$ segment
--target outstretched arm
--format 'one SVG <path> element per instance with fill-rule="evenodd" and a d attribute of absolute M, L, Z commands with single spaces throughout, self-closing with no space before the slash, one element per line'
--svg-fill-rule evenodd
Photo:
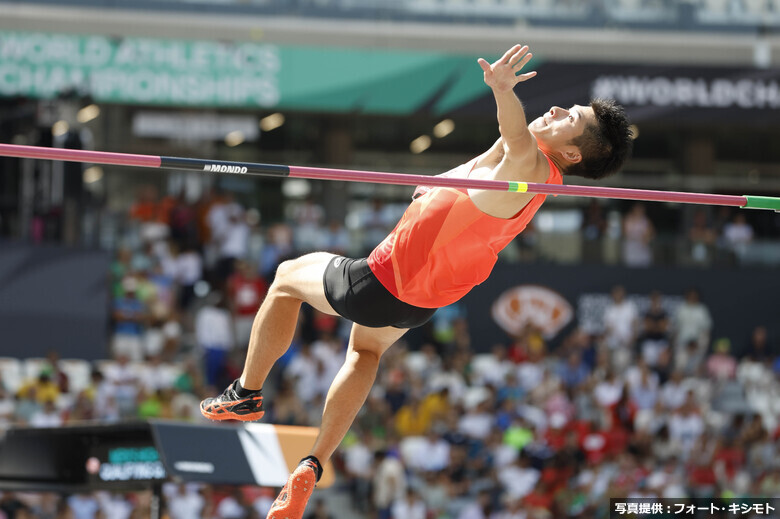
<path fill-rule="evenodd" d="M 502 58 L 491 64 L 481 58 L 478 62 L 483 71 L 485 83 L 492 89 L 497 105 L 497 115 L 501 139 L 485 154 L 477 160 L 477 168 L 471 173 L 471 177 L 497 180 L 537 182 L 545 182 L 549 173 L 547 164 L 538 148 L 536 140 L 528 129 L 524 110 L 521 103 L 514 93 L 513 88 L 519 83 L 535 76 L 536 72 L 520 73 L 532 56 L 526 46 L 516 45 L 507 51 Z M 531 194 L 503 193 L 473 189 L 469 189 L 469 195 L 473 202 L 481 211 L 498 218 L 512 218 L 535 197 Z M 498 154 L 498 146 L 503 146 L 503 154 Z M 493 161 L 500 156 L 498 164 Z"/>
<path fill-rule="evenodd" d="M 515 161 L 526 162 L 528 166 L 534 166 L 538 152 L 535 139 L 528 130 L 526 117 L 522 104 L 513 91 L 514 86 L 535 76 L 535 71 L 519 74 L 532 57 L 528 47 L 518 44 L 511 48 L 498 60 L 491 64 L 481 58 L 477 61 L 484 71 L 484 81 L 492 89 L 497 105 L 497 116 L 501 135 L 505 151 Z"/>

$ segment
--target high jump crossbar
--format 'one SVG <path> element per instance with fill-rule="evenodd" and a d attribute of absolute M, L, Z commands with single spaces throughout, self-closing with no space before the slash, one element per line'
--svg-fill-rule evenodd
<path fill-rule="evenodd" d="M 555 185 L 540 183 L 476 179 L 324 168 L 172 157 L 41 147 L 22 145 L 0 144 L 0 156 L 88 163 L 97 164 L 200 171 L 217 174 L 232 174 L 287 178 L 296 178 L 377 183 L 402 185 L 480 189 L 538 194 L 697 204 L 729 206 L 754 209 L 765 209 L 780 212 L 780 197 L 744 195 L 729 195 L 574 185 Z"/>

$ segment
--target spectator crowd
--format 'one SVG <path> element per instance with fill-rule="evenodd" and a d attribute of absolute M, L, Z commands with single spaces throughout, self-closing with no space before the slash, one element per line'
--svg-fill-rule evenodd
<path fill-rule="evenodd" d="M 501 344 L 484 344 L 469 329 L 467 316 L 456 307 L 442 309 L 422 332 L 421 346 L 412 348 L 401 340 L 383 357 L 376 385 L 334 460 L 338 488 L 348 495 L 353 516 L 386 519 L 527 519 L 553 517 L 605 517 L 610 497 L 774 496 L 780 494 L 780 404 L 780 360 L 765 325 L 746 330 L 746 339 L 712 337 L 713 319 L 697 291 L 688 289 L 681 304 L 671 307 L 662 293 L 649 294 L 647 307 L 638 307 L 622 287 L 612 287 L 612 300 L 602 315 L 603 332 L 590 333 L 576 326 L 554 343 L 532 324 Z M 130 213 L 133 223 L 112 264 L 112 339 L 106 360 L 91 362 L 60 358 L 55 350 L 45 359 L 0 358 L 0 429 L 11 426 L 54 427 L 86 421 L 114 422 L 131 419 L 166 418 L 202 424 L 198 401 L 216 393 L 240 374 L 253 318 L 280 261 L 315 248 L 350 254 L 364 254 L 395 222 L 393 213 L 377 202 L 361 217 L 368 229 L 366 242 L 355 243 L 340 222 L 326 222 L 322 208 L 307 200 L 292 213 L 290 223 L 261 227 L 257 211 L 246 209 L 228 193 L 218 193 L 195 204 L 172 198 L 159 199 L 150 188 L 143 191 Z M 276 365 L 264 390 L 267 422 L 291 425 L 318 425 L 328 388 L 345 356 L 349 322 L 305 308 L 290 350 Z M 151 499 L 147 493 L 33 494 L 5 492 L 0 499 L 0 518 L 147 518 Z M 164 511 L 170 519 L 265 517 L 276 490 L 172 484 L 165 484 Z M 625 219 L 624 257 L 639 266 L 650 262 L 646 246 L 655 231 L 639 205 Z M 722 234 L 737 248 L 751 236 L 739 216 Z M 713 240 L 696 215 L 691 232 L 691 247 Z M 315 496 L 308 518 L 342 517 Z M 585 219 L 584 234 L 600 232 L 597 211 Z"/>

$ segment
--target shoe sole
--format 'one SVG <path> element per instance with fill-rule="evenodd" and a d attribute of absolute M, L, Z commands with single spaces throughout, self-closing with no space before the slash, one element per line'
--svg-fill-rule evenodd
<path fill-rule="evenodd" d="M 259 420 L 264 416 L 264 411 L 240 415 L 231 412 L 215 413 L 211 413 L 201 409 L 201 414 L 205 417 L 213 421 L 236 420 L 249 422 Z"/>
<path fill-rule="evenodd" d="M 267 519 L 299 519 L 303 517 L 308 501 L 313 493 L 316 482 L 316 476 L 311 469 L 298 474 L 293 473 L 285 486 L 280 493 L 280 497 L 286 493 L 285 501 L 279 504 L 277 509 L 276 501 L 268 513 Z"/>

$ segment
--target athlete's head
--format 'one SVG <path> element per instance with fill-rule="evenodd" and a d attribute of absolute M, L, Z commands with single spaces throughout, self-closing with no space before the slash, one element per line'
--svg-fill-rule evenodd
<path fill-rule="evenodd" d="M 543 152 L 554 157 L 564 173 L 596 179 L 605 177 L 618 171 L 630 154 L 632 146 L 631 132 L 627 118 L 623 109 L 611 100 L 593 99 L 589 106 L 575 105 L 568 110 L 555 106 L 543 115 L 529 124 L 529 129 L 536 139 L 538 145 Z"/>

